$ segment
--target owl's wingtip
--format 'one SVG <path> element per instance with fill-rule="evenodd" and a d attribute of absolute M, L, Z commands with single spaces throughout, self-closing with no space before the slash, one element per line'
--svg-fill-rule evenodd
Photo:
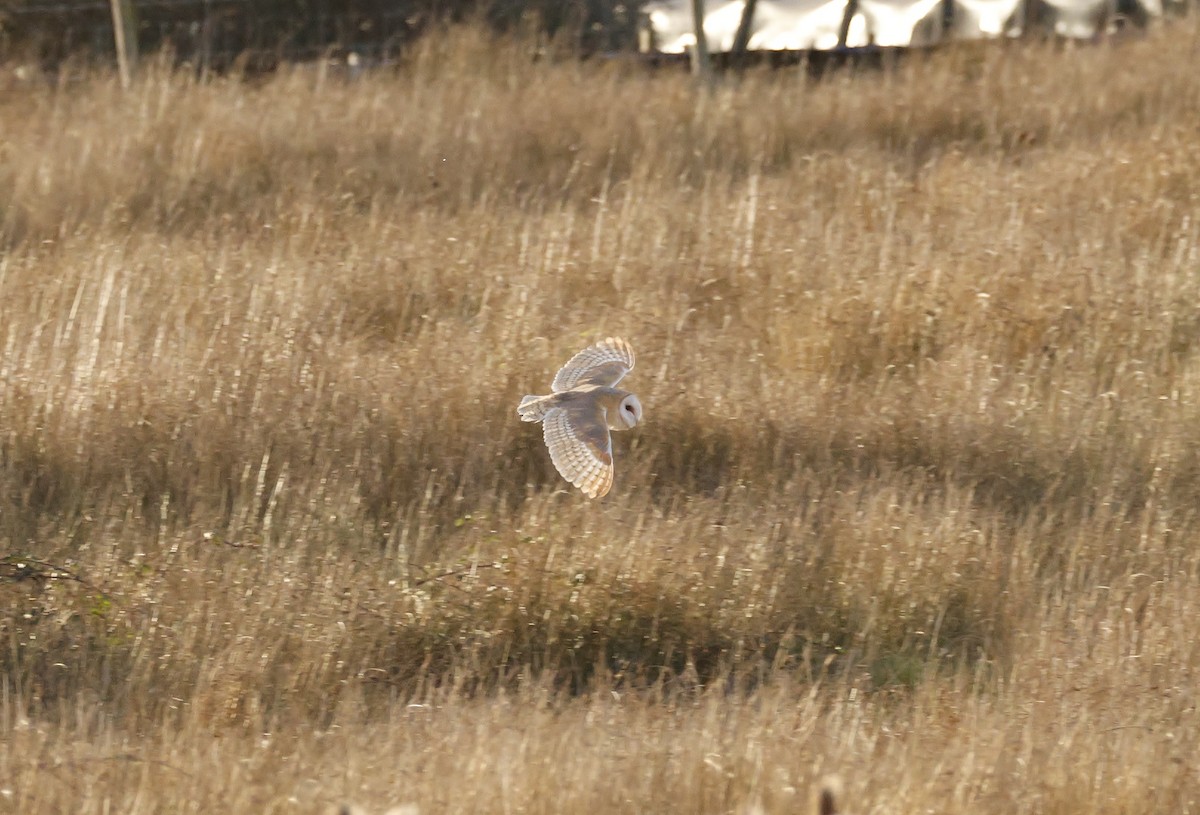
<path fill-rule="evenodd" d="M 612 482 L 602 483 L 597 484 L 593 481 L 586 478 L 582 478 L 577 482 L 572 482 L 584 495 L 590 499 L 595 499 L 602 498 L 608 494 L 612 486 Z"/>
<path fill-rule="evenodd" d="M 622 352 L 628 357 L 629 367 L 631 371 L 635 364 L 636 356 L 631 343 L 623 337 L 617 336 L 605 338 L 604 344 L 611 348 L 615 348 Z"/>

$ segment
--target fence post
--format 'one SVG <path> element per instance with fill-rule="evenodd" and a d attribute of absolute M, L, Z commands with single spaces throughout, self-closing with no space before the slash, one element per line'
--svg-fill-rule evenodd
<path fill-rule="evenodd" d="M 699 77 L 708 80 L 710 73 L 709 55 L 706 35 L 704 29 L 705 7 L 704 0 L 691 0 L 694 30 L 696 41 L 692 54 L 692 72 Z"/>
<path fill-rule="evenodd" d="M 123 87 L 128 87 L 131 83 L 138 59 L 137 27 L 136 12 L 133 0 L 111 0 L 111 7 L 119 73 Z"/>

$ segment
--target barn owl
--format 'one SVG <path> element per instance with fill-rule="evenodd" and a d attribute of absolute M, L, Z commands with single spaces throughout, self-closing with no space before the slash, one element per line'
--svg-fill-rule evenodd
<path fill-rule="evenodd" d="M 576 354 L 558 372 L 551 385 L 552 394 L 545 396 L 525 395 L 517 408 L 521 419 L 528 422 L 542 421 L 544 439 L 555 467 L 564 478 L 592 498 L 605 496 L 612 486 L 614 471 L 610 430 L 625 430 L 634 427 L 642 418 L 642 407 L 636 395 L 614 387 L 635 367 L 634 351 L 624 339 L 610 337 Z"/>

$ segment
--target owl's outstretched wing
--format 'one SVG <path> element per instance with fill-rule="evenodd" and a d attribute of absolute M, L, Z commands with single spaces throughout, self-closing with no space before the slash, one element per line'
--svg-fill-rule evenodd
<path fill-rule="evenodd" d="M 560 407 L 549 410 L 543 418 L 544 439 L 555 467 L 564 478 L 593 499 L 608 494 L 613 482 L 614 469 L 610 434 L 594 405 L 583 404 L 577 407 Z"/>
<path fill-rule="evenodd" d="M 583 385 L 614 386 L 635 367 L 635 356 L 631 346 L 623 339 L 610 337 L 583 350 L 570 359 L 559 371 L 555 377 L 551 386 L 553 392 L 561 392 Z"/>

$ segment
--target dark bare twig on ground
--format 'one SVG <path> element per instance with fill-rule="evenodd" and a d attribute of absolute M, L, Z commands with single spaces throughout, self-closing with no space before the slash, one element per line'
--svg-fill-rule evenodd
<path fill-rule="evenodd" d="M 14 555 L 0 558 L 0 579 L 16 583 L 26 580 L 44 582 L 52 580 L 68 580 L 78 583 L 110 600 L 109 594 L 68 568 L 41 560 Z"/>
<path fill-rule="evenodd" d="M 500 568 L 503 564 L 493 563 L 486 564 L 478 564 L 463 568 L 448 571 L 435 575 L 433 575 L 412 581 L 411 585 L 415 587 L 434 581 L 438 581 L 447 577 L 452 577 L 463 576 L 477 570 Z"/>

